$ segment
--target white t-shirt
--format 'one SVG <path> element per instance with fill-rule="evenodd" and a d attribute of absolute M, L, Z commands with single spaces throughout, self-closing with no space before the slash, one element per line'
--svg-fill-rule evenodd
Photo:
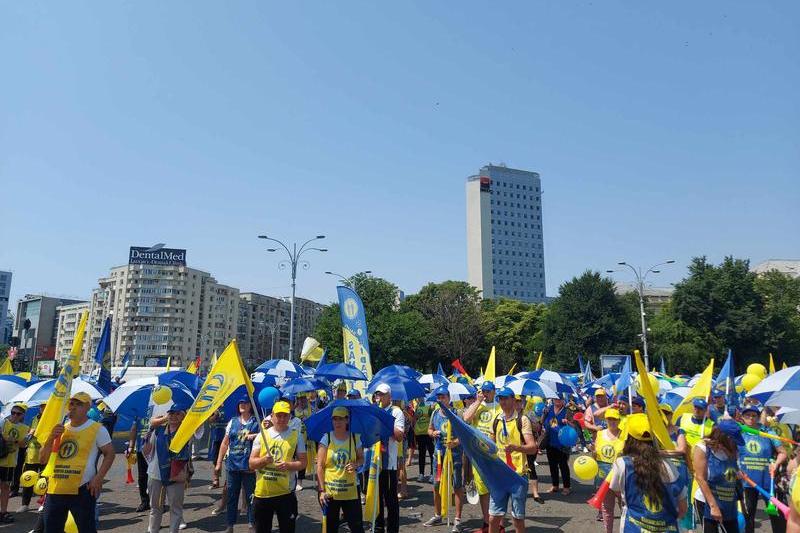
<path fill-rule="evenodd" d="M 284 440 L 288 439 L 292 432 L 297 431 L 297 443 L 295 453 L 297 454 L 306 453 L 306 445 L 301 433 L 291 426 L 284 431 L 279 433 L 273 426 L 266 430 L 266 431 L 270 439 L 277 439 Z M 253 442 L 252 453 L 259 454 L 263 443 L 263 435 L 259 434 Z M 294 487 L 296 484 L 296 471 L 289 471 L 289 487 Z"/>
<path fill-rule="evenodd" d="M 150 441 L 153 445 L 152 457 L 148 458 L 148 467 L 147 472 L 149 478 L 161 481 L 158 452 L 156 444 L 156 435 L 154 430 L 150 437 Z M 202 426 L 194 433 L 194 438 L 198 439 L 202 436 L 203 432 Z M 217 461 L 215 457 L 214 462 Z"/>
<path fill-rule="evenodd" d="M 618 457 L 612 465 L 612 478 L 609 486 L 611 490 L 621 495 L 623 503 L 623 508 L 620 521 L 621 524 L 625 524 L 627 516 L 627 504 L 624 490 L 626 473 L 626 466 L 623 457 Z M 674 482 L 679 478 L 679 474 L 677 467 L 667 459 L 662 459 L 665 469 L 661 479 L 665 483 L 670 483 Z M 687 494 L 687 488 L 683 486 L 677 501 L 681 501 L 685 499 Z"/>
<path fill-rule="evenodd" d="M 88 483 L 97 473 L 97 462 L 100 448 L 111 443 L 111 438 L 107 430 L 101 424 L 96 435 L 94 445 L 89 452 L 87 463 L 82 475 L 81 485 Z M 84 430 L 94 423 L 98 423 L 90 419 L 78 426 L 73 427 L 69 421 L 64 428 L 71 428 L 71 431 L 80 432 Z"/>
<path fill-rule="evenodd" d="M 728 459 L 728 454 L 723 450 L 716 451 L 712 450 L 712 452 L 719 460 L 724 461 Z M 701 502 L 706 503 L 705 498 L 701 490 L 698 486 L 694 494 L 695 499 Z M 699 448 L 704 451 L 707 456 L 708 452 L 706 443 L 703 441 L 699 441 L 694 447 Z"/>
<path fill-rule="evenodd" d="M 393 436 L 389 438 L 388 449 L 388 457 L 387 470 L 397 470 L 398 452 L 398 445 L 401 444 Z M 405 428 L 405 417 L 402 410 L 396 406 L 391 406 L 388 410 L 394 418 L 394 429 L 404 432 Z"/>

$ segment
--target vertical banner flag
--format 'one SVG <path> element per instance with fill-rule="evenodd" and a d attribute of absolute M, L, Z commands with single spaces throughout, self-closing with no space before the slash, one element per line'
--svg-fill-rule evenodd
<path fill-rule="evenodd" d="M 711 392 L 714 366 L 714 359 L 712 358 L 709 364 L 693 387 L 689 391 L 682 401 L 674 411 L 672 418 L 672 423 L 677 423 L 682 415 L 687 413 L 691 413 L 693 409 L 692 403 L 695 398 L 701 398 L 707 400 Z"/>
<path fill-rule="evenodd" d="M 252 403 L 254 387 L 241 359 L 236 341 L 232 340 L 210 370 L 200 390 L 173 438 L 169 450 L 177 454 L 189 440 L 195 432 L 223 403 L 227 398 L 241 386 L 244 385 Z"/>
<path fill-rule="evenodd" d="M 773 356 L 772 353 L 769 353 L 769 375 L 775 374 L 776 370 L 776 369 Z"/>
<path fill-rule="evenodd" d="M 118 380 L 122 380 L 127 372 L 130 365 L 131 355 L 130 357 L 130 352 L 126 352 L 123 357 L 122 364 L 122 368 L 119 373 L 116 379 Z"/>
<path fill-rule="evenodd" d="M 367 326 L 363 303 L 357 293 L 349 287 L 343 286 L 337 286 L 343 332 L 344 358 L 345 363 L 354 366 L 363 372 L 369 380 L 373 375 L 371 363 Z M 361 392 L 362 396 L 366 396 L 366 388 L 369 381 L 356 381 L 353 386 Z"/>
<path fill-rule="evenodd" d="M 41 415 L 34 436 L 37 442 L 44 443 L 56 425 L 62 423 L 70 395 L 73 378 L 79 373 L 81 356 L 83 349 L 83 343 L 88 317 L 88 311 L 83 311 L 74 338 L 72 348 L 61 369 L 53 387 L 53 393 L 49 398 Z M 54 443 L 50 459 L 42 475 L 48 477 L 52 475 L 55 464 L 55 456 L 59 451 L 59 447 Z"/>
<path fill-rule="evenodd" d="M 492 346 L 491 350 L 484 373 L 484 381 L 491 381 L 493 382 L 496 378 L 496 362 L 495 364 L 496 357 L 496 353 L 495 346 Z"/>
<path fill-rule="evenodd" d="M 653 433 L 658 440 L 662 448 L 668 450 L 673 450 L 675 446 L 671 439 L 659 409 L 659 404 L 656 395 L 656 391 L 653 391 L 651 383 L 645 366 L 642 360 L 639 350 L 635 350 L 634 354 L 636 367 L 639 374 L 639 380 L 640 384 L 639 393 L 645 400 L 646 407 L 645 411 Z"/>
<path fill-rule="evenodd" d="M 535 370 L 537 370 L 541 369 L 542 364 L 543 360 L 543 353 L 541 350 L 538 355 L 537 364 L 536 362 Z"/>
<path fill-rule="evenodd" d="M 95 362 L 99 367 L 99 372 L 96 385 L 107 394 L 111 391 L 111 343 L 110 334 L 112 318 L 107 316 L 97 347 L 95 358 Z"/>
<path fill-rule="evenodd" d="M 364 521 L 372 524 L 374 529 L 374 525 L 377 517 L 380 504 L 379 499 L 380 492 L 379 487 L 379 478 L 382 465 L 381 446 L 381 442 L 377 441 L 373 446 L 368 472 L 367 490 L 365 496 L 364 517 Z"/>

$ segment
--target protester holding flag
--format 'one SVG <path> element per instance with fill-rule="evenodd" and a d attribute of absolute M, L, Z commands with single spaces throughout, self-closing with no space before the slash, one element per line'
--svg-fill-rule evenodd
<path fill-rule="evenodd" d="M 429 459 L 430 469 L 430 478 L 432 481 L 434 473 L 433 458 L 434 448 L 433 441 L 428 434 L 428 429 L 430 422 L 432 406 L 427 404 L 423 401 L 419 401 L 414 411 L 414 435 L 419 456 L 418 460 L 419 468 L 419 473 L 418 482 L 425 482 L 425 474 L 426 459 Z"/>
<path fill-rule="evenodd" d="M 296 473 L 305 469 L 307 464 L 305 441 L 298 429 L 289 427 L 291 408 L 288 402 L 281 400 L 272 405 L 271 427 L 263 432 L 254 440 L 249 462 L 250 469 L 257 471 L 257 475 L 253 501 L 253 510 L 256 533 L 271 533 L 273 516 L 277 515 L 280 533 L 294 533 L 297 514 L 297 500 L 295 492 L 296 480 Z"/>
<path fill-rule="evenodd" d="M 496 389 L 494 383 L 490 381 L 484 381 L 481 385 L 476 401 L 466 409 L 463 416 L 465 422 L 474 426 L 488 438 L 492 440 L 493 421 L 502 410 L 496 400 Z M 484 528 L 488 529 L 490 520 L 489 513 L 489 489 L 477 469 L 473 465 L 473 478 L 480 502 L 484 523 Z"/>
<path fill-rule="evenodd" d="M 363 518 L 356 478 L 357 469 L 364 464 L 364 455 L 360 436 L 349 431 L 349 410 L 343 406 L 333 408 L 332 415 L 333 431 L 323 436 L 319 444 L 316 468 L 318 482 L 319 501 L 326 519 L 326 527 L 324 533 L 337 533 L 339 526 L 341 513 L 348 525 L 351 533 L 363 533 Z"/>
<path fill-rule="evenodd" d="M 189 467 L 191 456 L 190 446 L 187 441 L 177 452 L 171 450 L 173 441 L 185 417 L 188 405 L 175 403 L 167 410 L 167 423 L 151 429 L 141 452 L 148 460 L 148 490 L 150 501 L 149 531 L 156 531 L 160 529 L 163 510 L 163 499 L 165 494 L 170 506 L 170 533 L 177 533 L 183 521 L 183 506 L 186 484 L 190 477 Z"/>
<path fill-rule="evenodd" d="M 247 508 L 248 524 L 252 526 L 254 522 L 251 501 L 255 486 L 255 474 L 249 467 L 249 459 L 252 449 L 252 443 L 259 433 L 259 425 L 253 411 L 249 397 L 245 394 L 238 398 L 237 405 L 239 415 L 228 422 L 215 467 L 215 473 L 221 472 L 224 461 L 227 471 L 227 519 L 228 533 L 232 533 L 238 517 L 238 505 L 240 494 L 244 490 L 244 498 Z"/>
<path fill-rule="evenodd" d="M 28 406 L 23 404 L 16 404 L 12 406 L 10 415 L 0 422 L 0 437 L 3 441 L 6 455 L 0 458 L 0 523 L 14 522 L 14 518 L 8 511 L 8 505 L 11 485 L 14 479 L 15 472 L 19 458 L 18 450 L 24 446 L 30 428 L 22 422 Z"/>
<path fill-rule="evenodd" d="M 743 432 L 744 445 L 739 445 L 739 467 L 758 485 L 763 488 L 768 488 L 774 478 L 779 467 L 787 461 L 787 455 L 783 447 L 775 447 L 775 441 L 764 436 Z M 749 486 L 744 486 L 744 500 L 742 508 L 745 519 L 745 533 L 753 533 L 755 517 L 759 498 L 759 494 L 757 490 Z M 743 409 L 741 415 L 745 425 L 751 428 L 766 431 L 759 423 L 760 411 L 758 407 L 748 406 Z M 769 515 L 773 531 L 782 531 L 785 527 L 785 519 L 779 514 Z"/>
<path fill-rule="evenodd" d="M 397 407 L 392 404 L 391 390 L 388 384 L 382 383 L 377 386 L 373 395 L 379 407 L 390 413 L 394 419 L 393 435 L 387 440 L 381 442 L 383 464 L 379 476 L 379 507 L 378 514 L 375 524 L 377 528 L 385 529 L 386 533 L 397 533 L 399 529 L 399 510 L 397 469 L 398 459 L 398 447 L 404 438 L 405 420 L 403 412 Z M 386 515 L 384 519 L 384 506 Z"/>
<path fill-rule="evenodd" d="M 433 492 L 434 516 L 427 521 L 423 525 L 427 527 L 442 525 L 442 505 L 449 506 L 449 501 L 442 501 L 440 490 L 441 483 L 450 483 L 442 478 L 442 467 L 448 448 L 452 456 L 452 486 L 455 497 L 455 518 L 452 533 L 459 533 L 461 526 L 461 519 L 464 496 L 463 471 L 463 452 L 458 438 L 452 436 L 449 420 L 438 407 L 434 412 L 429 423 L 428 434 L 434 440 L 435 454 L 435 462 L 432 468 L 434 475 Z M 445 384 L 436 389 L 435 394 L 437 402 L 451 407 L 449 390 Z"/>
<path fill-rule="evenodd" d="M 702 521 L 704 533 L 733 533 L 738 532 L 737 503 L 741 498 L 741 485 L 737 478 L 738 466 L 738 447 L 745 445 L 739 425 L 732 420 L 723 420 L 712 428 L 710 435 L 695 444 L 692 453 L 693 471 L 698 488 L 694 495 L 697 511 Z"/>
<path fill-rule="evenodd" d="M 559 397 L 553 400 L 553 404 L 545 409 L 542 418 L 544 433 L 544 443 L 553 486 L 549 492 L 554 493 L 559 491 L 560 480 L 564 480 L 562 494 L 566 496 L 571 493 L 571 483 L 569 463 L 570 450 L 565 448 L 559 440 L 559 430 L 569 424 L 567 417 L 568 412 L 563 399 Z"/>
<path fill-rule="evenodd" d="M 70 396 L 67 407 L 69 419 L 66 425 L 56 424 L 43 443 L 40 453 L 40 462 L 45 463 L 52 461 L 45 470 L 52 472 L 48 483 L 43 515 L 45 533 L 62 533 L 70 512 L 80 533 L 96 533 L 95 514 L 96 499 L 101 491 L 103 482 L 114 461 L 115 455 L 110 435 L 103 426 L 87 417 L 91 402 L 90 396 L 83 391 Z M 104 457 L 99 467 L 96 462 L 100 453 Z M 56 440 L 59 447 L 54 451 Z"/>
<path fill-rule="evenodd" d="M 707 401 L 702 398 L 696 398 L 692 401 L 693 413 L 686 413 L 681 416 L 678 425 L 679 429 L 678 448 L 686 450 L 691 453 L 694 446 L 703 438 L 711 433 L 714 424 L 711 419 L 707 417 Z"/>
<path fill-rule="evenodd" d="M 492 438 L 497 444 L 497 456 L 505 461 L 507 465 L 519 475 L 526 479 L 527 465 L 526 454 L 537 454 L 537 445 L 534 438 L 530 420 L 515 409 L 514 394 L 510 388 L 502 387 L 496 394 L 502 411 L 493 420 Z M 517 533 L 525 533 L 525 506 L 527 494 L 527 478 L 525 483 L 510 492 L 491 492 L 489 507 L 490 523 L 489 533 L 499 533 L 510 499 L 512 521 Z"/>
<path fill-rule="evenodd" d="M 678 521 L 687 511 L 686 497 L 687 483 L 673 463 L 660 455 L 654 440 L 654 433 L 645 414 L 633 414 L 628 417 L 627 436 L 621 455 L 613 463 L 610 485 L 611 491 L 622 498 L 623 504 L 620 531 L 624 533 L 645 531 L 678 532 Z"/>
<path fill-rule="evenodd" d="M 619 427 L 620 417 L 619 411 L 615 408 L 607 408 L 605 412 L 604 420 L 607 425 L 606 429 L 598 431 L 595 437 L 594 448 L 595 458 L 598 465 L 597 482 L 601 483 L 608 475 L 615 461 L 622 451 L 625 442 L 620 437 L 620 431 Z M 603 501 L 601 508 L 601 517 L 604 523 L 606 533 L 611 533 L 613 529 L 614 517 L 614 510 L 618 496 L 613 491 L 609 491 Z"/>

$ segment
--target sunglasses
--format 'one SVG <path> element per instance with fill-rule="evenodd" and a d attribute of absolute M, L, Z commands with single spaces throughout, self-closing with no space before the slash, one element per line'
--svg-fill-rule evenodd
<path fill-rule="evenodd" d="M 18 411 L 13 411 L 12 410 L 11 415 L 16 416 L 20 416 L 24 415 L 24 412 Z"/>
<path fill-rule="evenodd" d="M 335 421 L 347 421 L 349 418 L 349 416 L 339 417 L 341 416 L 335 416 L 331 418 Z"/>

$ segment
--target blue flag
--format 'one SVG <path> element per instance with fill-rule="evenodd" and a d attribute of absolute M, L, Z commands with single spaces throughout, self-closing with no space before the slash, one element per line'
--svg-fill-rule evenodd
<path fill-rule="evenodd" d="M 122 364 L 122 368 L 119 373 L 119 374 L 116 378 L 117 382 L 123 379 L 130 365 L 130 352 L 126 352 L 123 357 Z"/>
<path fill-rule="evenodd" d="M 591 368 L 591 363 L 587 362 L 585 367 L 584 369 L 583 380 L 583 384 L 585 385 L 591 382 L 595 379 L 592 373 Z"/>
<path fill-rule="evenodd" d="M 438 365 L 437 371 L 437 375 L 445 376 L 441 363 L 441 361 Z"/>
<path fill-rule="evenodd" d="M 99 372 L 96 385 L 102 390 L 108 394 L 111 390 L 111 346 L 110 339 L 111 317 L 107 317 L 97 347 L 95 357 L 95 361 L 99 366 Z"/>
<path fill-rule="evenodd" d="M 716 379 L 714 389 L 726 392 L 726 403 L 730 408 L 734 408 L 738 403 L 737 394 L 735 390 L 735 372 L 732 351 L 729 349 L 727 358 L 719 374 Z"/>
<path fill-rule="evenodd" d="M 623 394 L 625 390 L 629 388 L 631 384 L 631 365 L 630 356 L 627 356 L 620 375 L 615 384 L 616 388 L 616 394 L 619 395 Z"/>
<path fill-rule="evenodd" d="M 578 355 L 579 373 L 583 374 L 585 371 L 585 369 L 582 357 L 579 353 Z"/>
<path fill-rule="evenodd" d="M 485 484 L 489 489 L 491 494 L 498 495 L 512 492 L 515 488 L 528 485 L 526 480 L 512 469 L 497 456 L 497 446 L 481 432 L 466 423 L 446 406 L 439 402 L 440 407 L 450 422 L 452 432 L 459 440 L 464 452 L 478 471 Z"/>
<path fill-rule="evenodd" d="M 660 359 L 660 373 L 663 375 L 667 375 L 666 369 L 665 366 L 665 362 L 663 356 Z"/>
<path fill-rule="evenodd" d="M 373 376 L 368 336 L 367 325 L 363 303 L 360 297 L 352 288 L 338 285 L 337 289 L 342 325 L 344 362 L 357 368 L 370 380 Z M 366 394 L 367 381 L 358 381 L 354 383 L 354 387 L 361 392 L 362 396 Z"/>

